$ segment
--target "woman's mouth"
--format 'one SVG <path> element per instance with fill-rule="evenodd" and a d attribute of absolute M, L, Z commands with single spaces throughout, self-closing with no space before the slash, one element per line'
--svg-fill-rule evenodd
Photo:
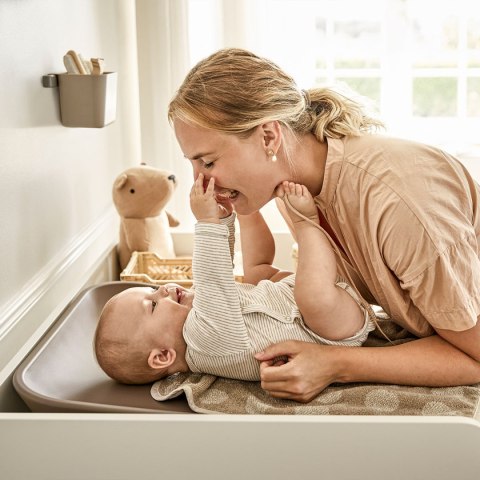
<path fill-rule="evenodd" d="M 239 192 L 235 190 L 224 189 L 224 190 L 217 192 L 216 195 L 218 197 L 222 197 L 220 198 L 234 200 L 239 194 Z"/>

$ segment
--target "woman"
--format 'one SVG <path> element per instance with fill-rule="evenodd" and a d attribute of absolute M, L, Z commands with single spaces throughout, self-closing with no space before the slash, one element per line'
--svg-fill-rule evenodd
<path fill-rule="evenodd" d="M 315 198 L 321 224 L 338 247 L 342 260 L 339 264 L 339 271 L 354 281 L 357 289 L 366 301 L 380 305 L 397 324 L 417 336 L 418 340 L 384 348 L 346 348 L 288 342 L 272 345 L 256 357 L 261 363 L 262 387 L 275 397 L 307 402 L 333 382 L 372 382 L 432 386 L 453 386 L 480 382 L 480 326 L 477 321 L 480 310 L 480 268 L 478 239 L 480 234 L 479 187 L 466 170 L 455 158 L 433 147 L 373 134 L 381 123 L 368 114 L 360 103 L 328 89 L 299 90 L 293 79 L 271 62 L 244 50 L 226 49 L 213 54 L 192 69 L 169 106 L 169 117 L 184 156 L 192 162 L 195 178 L 202 172 L 207 180 L 214 176 L 218 197 L 229 197 L 245 225 L 254 222 L 260 208 L 275 197 L 276 187 L 286 180 L 304 184 Z M 285 355 L 289 362 L 280 364 L 274 360 Z"/>

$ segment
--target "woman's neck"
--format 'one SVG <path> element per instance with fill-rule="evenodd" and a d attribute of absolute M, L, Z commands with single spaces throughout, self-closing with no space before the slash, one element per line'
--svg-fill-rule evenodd
<path fill-rule="evenodd" d="M 291 154 L 292 161 L 295 169 L 294 173 L 296 182 L 305 185 L 313 196 L 318 195 L 322 188 L 326 162 L 328 147 L 326 142 L 320 143 L 313 134 L 309 133 L 299 137 L 298 141 L 294 142 Z"/>

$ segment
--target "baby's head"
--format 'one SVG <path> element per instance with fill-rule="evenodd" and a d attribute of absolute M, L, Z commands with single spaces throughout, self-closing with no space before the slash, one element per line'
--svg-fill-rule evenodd
<path fill-rule="evenodd" d="M 135 384 L 149 383 L 179 371 L 185 371 L 185 344 L 182 333 L 184 323 L 192 306 L 193 292 L 175 284 L 168 284 L 160 287 L 135 287 L 127 289 L 111 298 L 102 310 L 95 334 L 94 347 L 97 360 L 102 369 L 112 378 L 122 383 Z"/>

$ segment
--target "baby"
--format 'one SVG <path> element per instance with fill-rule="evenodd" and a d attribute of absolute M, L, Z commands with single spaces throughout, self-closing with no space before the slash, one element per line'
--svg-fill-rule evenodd
<path fill-rule="evenodd" d="M 290 209 L 291 218 L 295 225 L 299 247 L 298 271 L 297 275 L 277 269 L 257 253 L 254 242 L 271 234 L 260 213 L 239 217 L 241 233 L 245 281 L 253 283 L 235 283 L 232 262 L 235 214 L 229 199 L 215 194 L 214 178 L 210 179 L 206 188 L 201 173 L 193 185 L 190 196 L 191 209 L 196 219 L 193 258 L 194 289 L 186 289 L 173 283 L 157 287 L 136 287 L 125 290 L 108 301 L 101 314 L 94 340 L 96 357 L 103 370 L 112 378 L 123 383 L 136 384 L 149 383 L 178 372 L 198 372 L 242 380 L 260 380 L 260 367 L 254 355 L 273 343 L 290 339 L 332 345 L 361 346 L 374 326 L 374 312 L 362 302 L 350 286 L 337 276 L 335 256 L 323 231 L 317 228 L 318 218 L 313 198 L 304 186 L 285 181 L 276 191 Z"/>

